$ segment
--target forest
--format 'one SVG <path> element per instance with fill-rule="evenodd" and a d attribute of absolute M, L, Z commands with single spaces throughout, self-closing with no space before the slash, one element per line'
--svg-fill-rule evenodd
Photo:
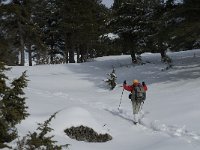
<path fill-rule="evenodd" d="M 9 65 L 19 65 L 24 66 L 26 57 L 30 67 L 34 64 L 41 64 L 81 63 L 97 57 L 112 55 L 130 54 L 133 63 L 137 63 L 137 59 L 143 52 L 160 53 L 163 61 L 168 59 L 166 53 L 168 50 L 173 51 L 178 51 L 194 49 L 200 47 L 200 2 L 197 0 L 181 0 L 183 1 L 172 0 L 115 0 L 111 8 L 108 8 L 100 2 L 102 0 L 78 0 L 74 1 L 70 0 L 13 0 L 7 3 L 5 0 L 0 0 L 0 60 Z"/>

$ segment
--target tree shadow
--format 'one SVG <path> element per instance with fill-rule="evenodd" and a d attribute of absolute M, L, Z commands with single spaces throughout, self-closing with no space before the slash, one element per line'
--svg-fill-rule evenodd
<path fill-rule="evenodd" d="M 143 58 L 143 62 L 149 62 L 142 65 L 132 64 L 130 56 L 123 56 L 125 55 L 119 56 L 107 57 L 99 59 L 93 62 L 88 62 L 81 64 L 68 65 L 67 67 L 76 74 L 80 74 L 80 78 L 90 81 L 100 88 L 107 88 L 106 84 L 103 80 L 107 78 L 106 74 L 111 72 L 114 66 L 116 71 L 117 79 L 117 84 L 122 84 L 125 79 L 131 84 L 133 79 L 137 79 L 142 82 L 145 81 L 148 85 L 162 82 L 163 83 L 174 82 L 183 80 L 196 79 L 200 77 L 200 49 L 193 59 L 193 53 L 185 58 L 174 59 L 172 68 L 168 70 L 163 70 L 166 66 L 166 64 L 162 63 L 159 56 L 151 55 L 150 56 L 146 55 Z"/>

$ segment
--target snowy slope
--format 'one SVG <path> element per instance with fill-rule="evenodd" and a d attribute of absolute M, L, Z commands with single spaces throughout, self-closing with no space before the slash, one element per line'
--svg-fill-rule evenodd
<path fill-rule="evenodd" d="M 166 66 L 160 62 L 160 55 L 147 53 L 142 55 L 143 60 L 148 63 L 144 65 L 136 66 L 131 64 L 130 56 L 125 55 L 121 56 L 111 56 L 94 59 L 95 61 L 82 64 L 50 65 L 46 65 L 29 67 L 14 67 L 8 74 L 11 79 L 20 75 L 22 71 L 27 70 L 28 78 L 30 81 L 28 87 L 25 91 L 27 99 L 28 110 L 31 115 L 18 126 L 20 135 L 22 136 L 37 128 L 37 123 L 42 122 L 55 112 L 60 111 L 52 122 L 51 127 L 55 128 L 52 134 L 55 134 L 55 139 L 61 144 L 71 144 L 70 150 L 147 150 L 196 150 L 200 149 L 200 103 L 199 99 L 200 95 L 200 50 L 189 51 L 176 53 L 168 53 L 173 60 L 174 68 L 169 70 L 162 71 Z M 144 105 L 141 115 L 141 124 L 135 127 L 132 123 L 132 114 L 131 103 L 128 97 L 128 92 L 124 91 L 120 111 L 117 109 L 119 105 L 122 89 L 121 85 L 125 79 L 130 85 L 133 79 L 147 82 L 148 88 L 147 99 Z M 79 142 L 71 139 L 64 134 L 64 129 L 73 126 L 86 125 L 93 128 L 100 133 L 109 132 L 114 139 L 105 143 L 93 143 Z M 114 65 L 116 72 L 118 86 L 112 91 L 108 90 L 103 80 L 107 78 L 106 74 L 111 72 Z"/>

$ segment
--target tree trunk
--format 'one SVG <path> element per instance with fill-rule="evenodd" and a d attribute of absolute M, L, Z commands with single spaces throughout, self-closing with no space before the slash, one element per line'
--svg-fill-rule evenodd
<path fill-rule="evenodd" d="M 71 45 L 69 51 L 69 63 L 75 63 L 74 54 L 74 49 Z"/>
<path fill-rule="evenodd" d="M 50 64 L 54 64 L 54 51 L 53 53 L 54 49 L 53 51 L 53 45 L 51 43 L 50 56 Z"/>
<path fill-rule="evenodd" d="M 65 39 L 65 48 L 64 52 L 65 56 L 65 61 L 67 64 L 69 60 L 68 56 L 69 58 L 68 53 L 69 53 L 67 45 L 66 38 Z"/>
<path fill-rule="evenodd" d="M 80 60 L 82 63 L 86 61 L 86 56 L 87 50 L 86 52 L 87 46 L 85 44 L 81 44 L 80 47 L 80 53 L 81 57 Z"/>
<path fill-rule="evenodd" d="M 74 51 L 73 47 L 74 49 L 72 42 L 72 33 L 67 33 L 66 36 L 65 41 L 65 45 L 67 49 L 66 51 L 67 53 L 68 59 L 66 60 L 70 62 L 68 63 L 75 63 L 74 55 Z"/>
<path fill-rule="evenodd" d="M 28 47 L 28 54 L 29 62 L 29 66 L 32 66 L 32 57 L 31 44 L 29 44 Z"/>
<path fill-rule="evenodd" d="M 166 58 L 167 54 L 166 56 L 166 51 L 162 49 L 161 50 L 160 55 L 161 53 L 161 59 Z"/>
<path fill-rule="evenodd" d="M 20 60 L 20 65 L 23 66 L 24 66 L 25 62 L 24 46 L 24 41 L 22 31 L 23 33 L 22 28 L 22 26 L 19 20 L 18 19 L 18 23 L 17 21 L 19 30 L 20 44 L 20 51 L 19 49 L 21 57 Z"/>
<path fill-rule="evenodd" d="M 81 63 L 80 56 L 80 46 L 77 46 L 77 51 L 76 49 L 77 53 L 77 63 Z"/>
<path fill-rule="evenodd" d="M 69 37 L 71 36 L 67 33 L 65 33 L 65 52 L 64 50 L 65 55 L 65 59 L 66 63 L 69 63 L 69 40 L 70 42 Z"/>
<path fill-rule="evenodd" d="M 131 50 L 131 53 L 132 63 L 137 63 L 137 60 L 135 55 L 135 51 L 133 50 Z"/>

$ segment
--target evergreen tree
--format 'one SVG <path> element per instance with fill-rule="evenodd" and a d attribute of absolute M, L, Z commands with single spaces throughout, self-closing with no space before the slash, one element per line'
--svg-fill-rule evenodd
<path fill-rule="evenodd" d="M 5 5 L 0 4 L 0 34 L 0 61 L 10 65 L 15 65 L 17 62 L 18 61 L 16 57 L 16 51 L 14 51 L 12 45 L 10 43 L 10 37 L 8 33 L 9 33 L 9 29 L 7 28 L 9 24 L 5 21 L 8 19 L 9 21 L 9 16 L 6 10 L 7 10 L 5 6 Z"/>
<path fill-rule="evenodd" d="M 16 65 L 18 60 L 16 56 L 16 52 L 11 49 L 10 46 L 9 42 L 6 38 L 5 40 L 5 37 L 0 35 L 0 57 L 1 55 L 0 60 L 2 62 L 4 62 L 8 65 Z"/>
<path fill-rule="evenodd" d="M 114 0 L 113 4 L 112 9 L 115 10 L 119 9 L 123 1 L 124 0 Z"/>
<path fill-rule="evenodd" d="M 17 132 L 16 125 L 18 124 L 28 116 L 27 109 L 28 108 L 25 104 L 25 97 L 23 97 L 24 93 L 23 90 L 27 85 L 26 73 L 25 72 L 18 78 L 13 80 L 10 87 L 6 85 L 6 80 L 8 80 L 9 79 L 5 76 L 4 71 L 7 70 L 4 66 L 4 64 L 0 62 L 0 136 L 0 148 L 8 147 L 8 145 L 7 144 L 17 138 Z"/>
<path fill-rule="evenodd" d="M 110 24 L 113 29 L 113 32 L 119 35 L 122 45 L 123 51 L 121 52 L 130 52 L 132 58 L 132 62 L 137 62 L 137 60 L 135 54 L 138 53 L 138 54 L 142 53 L 142 49 L 141 48 L 143 45 L 145 36 L 146 36 L 148 21 L 148 4 L 146 1 L 142 0 L 129 0 L 121 1 L 115 0 L 113 6 L 113 14 L 114 18 L 110 20 Z"/>
<path fill-rule="evenodd" d="M 31 66 L 32 60 L 31 62 L 32 56 L 31 49 L 32 45 L 41 45 L 39 32 L 35 22 L 33 22 L 33 16 L 34 18 L 33 12 L 33 8 L 35 8 L 35 1 L 27 0 L 16 0 L 9 3 L 11 4 L 2 5 L 0 10 L 1 12 L 1 26 L 3 33 L 2 35 L 4 40 L 8 42 L 7 43 L 9 51 L 13 51 L 13 53 L 15 56 L 15 58 L 20 58 L 20 60 L 18 61 L 20 65 L 24 65 L 25 61 L 25 57 L 24 50 L 27 49 L 29 53 L 29 58 L 30 58 L 29 62 Z M 20 53 L 20 56 L 17 55 Z M 16 63 L 16 60 L 13 62 Z M 8 60 L 11 58 L 7 58 Z"/>
<path fill-rule="evenodd" d="M 179 4 L 179 7 L 178 7 L 173 15 L 176 16 L 178 24 L 178 25 L 172 34 L 173 36 L 174 37 L 172 42 L 173 46 L 174 49 L 178 49 L 186 50 L 200 47 L 200 19 L 198 14 L 200 13 L 200 2 L 197 0 L 183 0 L 183 3 Z"/>
<path fill-rule="evenodd" d="M 12 3 L 6 5 L 2 4 L 0 10 L 1 14 L 1 18 L 2 23 L 0 27 L 3 30 L 0 34 L 1 41 L 0 46 L 1 52 L 5 57 L 8 52 L 14 56 L 16 58 L 20 58 L 20 61 L 14 60 L 12 64 L 19 63 L 24 66 L 24 50 L 28 51 L 29 57 L 29 65 L 32 65 L 32 59 L 36 58 L 38 64 L 45 63 L 56 63 L 56 58 L 57 54 L 59 54 L 66 59 L 65 62 L 75 63 L 74 57 L 74 53 L 77 52 L 77 62 L 83 62 L 90 57 L 94 57 L 94 49 L 99 49 L 99 36 L 102 35 L 103 28 L 104 22 L 108 9 L 103 5 L 102 5 L 100 0 L 72 1 L 68 0 L 66 1 L 44 0 L 15 0 L 10 2 Z M 3 57 L 7 60 L 12 60 L 10 55 L 7 56 L 10 58 Z M 62 59 L 62 63 L 64 62 Z M 6 50 L 9 52 L 4 51 Z"/>
<path fill-rule="evenodd" d="M 64 41 L 62 37 L 63 32 L 60 29 L 60 23 L 62 19 L 61 16 L 60 7 L 59 9 L 60 5 L 58 4 L 62 3 L 62 1 L 48 0 L 36 0 L 36 2 L 35 7 L 33 12 L 34 16 L 33 20 L 37 23 L 39 29 L 40 29 L 43 45 L 44 43 L 45 47 L 37 46 L 38 48 L 42 49 L 42 51 L 39 51 L 35 54 L 37 54 L 38 63 L 50 63 L 52 64 L 57 63 L 56 56 L 58 55 L 62 55 L 60 56 L 64 57 L 64 52 L 63 54 L 64 46 Z M 64 63 L 64 60 L 62 60 L 62 63 Z M 43 50 L 44 48 L 47 50 Z"/>
<path fill-rule="evenodd" d="M 105 81 L 108 85 L 111 91 L 112 90 L 116 87 L 116 84 L 117 86 L 116 79 L 117 77 L 115 73 L 115 69 L 114 66 L 112 72 L 107 74 L 108 76 L 108 77 Z"/>
<path fill-rule="evenodd" d="M 31 132 L 20 141 L 18 141 L 18 145 L 16 150 L 21 150 L 25 149 L 32 150 L 38 149 L 39 150 L 61 150 L 63 146 L 64 147 L 68 147 L 69 145 L 70 144 L 62 145 L 57 145 L 54 143 L 58 142 L 51 139 L 55 136 L 48 136 L 47 134 L 51 132 L 53 129 L 49 127 L 50 123 L 57 113 L 57 112 L 50 116 L 50 118 L 43 123 L 38 123 L 39 128 L 38 126 L 37 130 L 40 132 L 35 132 L 31 133 Z"/>
<path fill-rule="evenodd" d="M 177 6 L 178 5 L 175 5 L 173 0 L 168 0 L 165 2 L 161 0 L 154 0 L 156 1 L 152 1 L 151 10 L 152 8 L 152 13 L 151 17 L 152 23 L 149 24 L 150 32 L 150 36 L 147 37 L 147 43 L 146 41 L 147 46 L 150 50 L 151 48 L 151 52 L 158 52 L 161 54 L 161 58 L 164 62 L 170 60 L 170 59 L 166 54 L 166 50 L 171 47 L 170 42 L 170 41 L 172 38 L 172 34 L 171 34 L 174 30 L 176 26 L 176 18 L 172 17 L 172 15 Z"/>
<path fill-rule="evenodd" d="M 65 62 L 73 63 L 75 62 L 74 57 L 74 53 L 77 52 L 78 58 L 79 59 L 79 55 L 81 55 L 81 59 L 77 62 L 82 62 L 86 60 L 89 56 L 88 54 L 93 52 L 89 50 L 92 50 L 95 46 L 98 39 L 101 34 L 100 30 L 100 26 L 102 23 L 105 16 L 106 9 L 105 8 L 100 2 L 99 0 L 87 0 L 83 1 L 81 0 L 73 1 L 67 0 L 69 1 L 64 1 L 62 4 L 61 10 L 62 14 L 68 14 L 63 16 L 62 17 L 62 25 L 61 25 L 64 36 L 65 42 L 65 54 L 67 61 Z"/>

